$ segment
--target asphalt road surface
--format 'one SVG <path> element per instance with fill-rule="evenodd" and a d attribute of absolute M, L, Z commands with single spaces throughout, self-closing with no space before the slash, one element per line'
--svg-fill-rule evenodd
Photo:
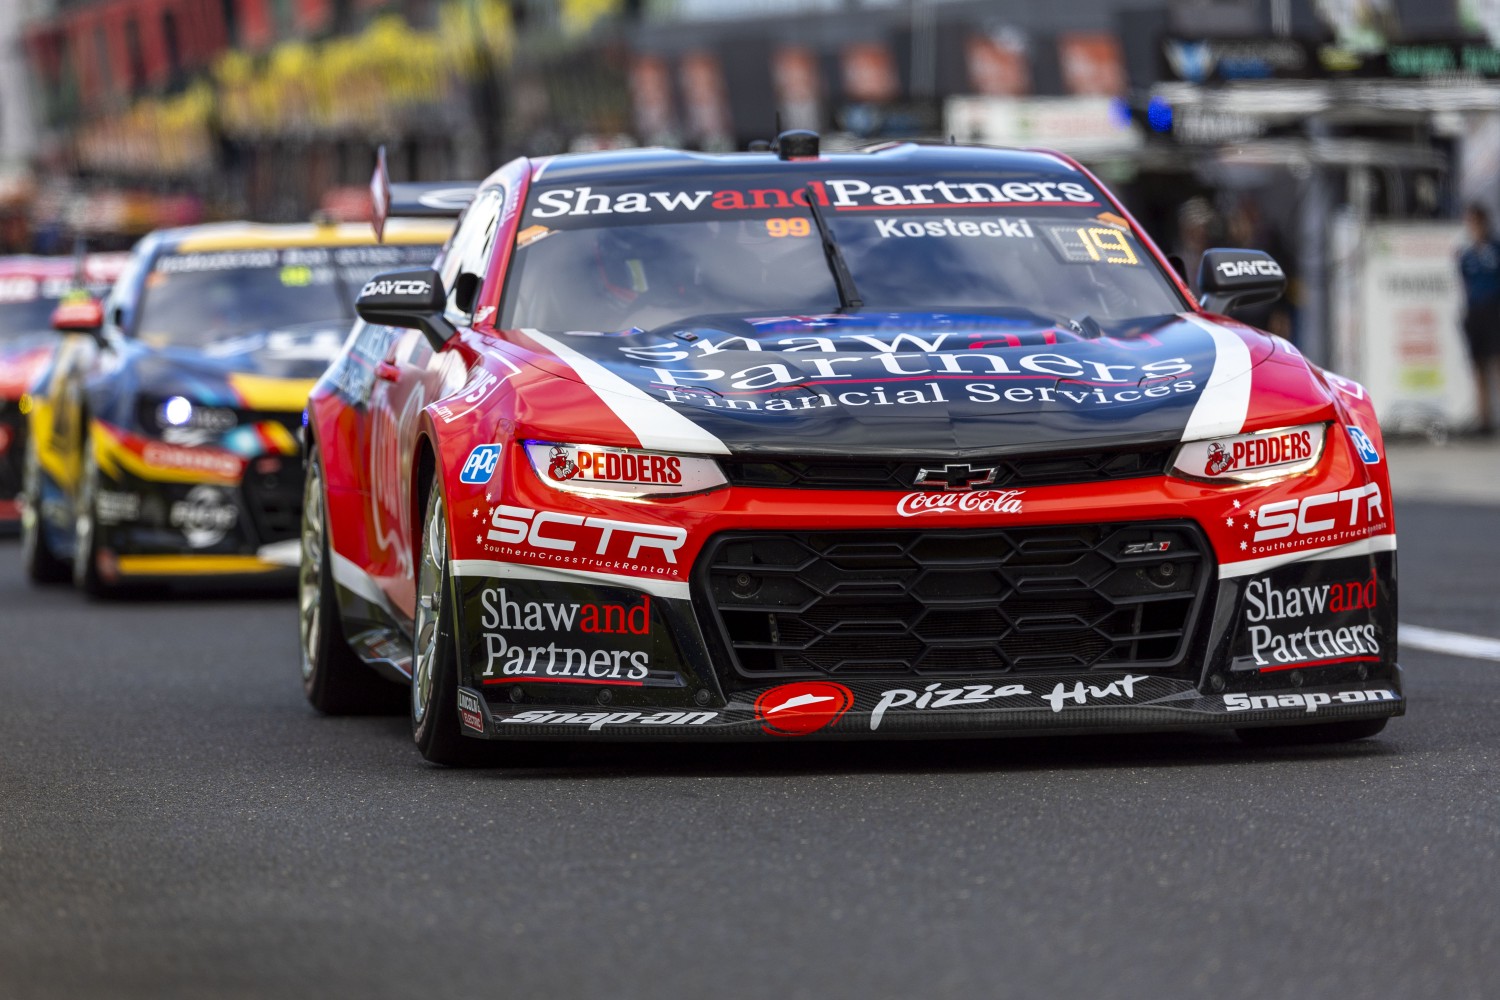
<path fill-rule="evenodd" d="M 0 548 L 0 997 L 766 997 L 1492 997 L 1500 993 L 1500 663 L 1404 649 L 1411 711 L 1377 740 L 1334 749 L 1255 751 L 1217 734 L 848 746 L 568 748 L 548 770 L 457 772 L 424 765 L 401 718 L 328 719 L 315 716 L 300 696 L 292 600 L 242 595 L 95 605 L 66 590 L 33 591 L 22 582 L 14 543 Z M 1400 507 L 1403 622 L 1500 638 L 1500 509 L 1409 503 Z"/>

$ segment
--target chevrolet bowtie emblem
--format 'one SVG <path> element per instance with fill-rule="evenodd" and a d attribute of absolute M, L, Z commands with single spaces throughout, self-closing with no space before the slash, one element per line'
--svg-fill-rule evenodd
<path fill-rule="evenodd" d="M 974 490 L 993 485 L 996 479 L 997 467 L 974 467 L 967 464 L 948 464 L 940 468 L 920 468 L 913 484 L 919 487 L 940 488 L 947 490 Z"/>

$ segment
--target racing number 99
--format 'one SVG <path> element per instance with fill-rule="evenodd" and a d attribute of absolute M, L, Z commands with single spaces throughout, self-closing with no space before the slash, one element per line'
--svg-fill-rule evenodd
<path fill-rule="evenodd" d="M 1076 230 L 1080 240 L 1092 260 L 1097 261 L 1102 260 L 1108 263 L 1133 265 L 1139 263 L 1138 257 L 1130 247 L 1123 233 L 1116 229 L 1105 227 L 1081 227 Z"/>
<path fill-rule="evenodd" d="M 766 220 L 767 234 L 773 238 L 796 237 L 806 237 L 810 235 L 810 223 L 808 219 L 802 218 L 771 218 Z"/>

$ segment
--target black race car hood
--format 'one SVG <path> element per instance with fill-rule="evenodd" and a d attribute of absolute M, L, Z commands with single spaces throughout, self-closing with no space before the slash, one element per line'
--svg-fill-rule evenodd
<path fill-rule="evenodd" d="M 156 395 L 180 395 L 207 404 L 261 408 L 257 389 L 279 383 L 311 382 L 320 376 L 340 348 L 348 329 L 342 322 L 325 322 L 246 334 L 198 348 L 133 343 L 122 360 L 123 376 L 136 383 L 138 390 Z"/>
<path fill-rule="evenodd" d="M 589 384 L 645 444 L 744 454 L 933 456 L 1081 449 L 1180 440 L 1197 425 L 1218 427 L 1234 422 L 1208 410 L 1248 402 L 1250 370 L 1273 353 L 1272 339 L 1243 327 L 1188 314 L 1153 317 L 1102 329 L 1089 320 L 1053 323 L 1032 314 L 862 313 L 751 320 L 708 318 L 655 331 L 604 335 L 519 332 L 545 369 Z M 1205 400 L 1206 386 L 1234 385 Z"/>

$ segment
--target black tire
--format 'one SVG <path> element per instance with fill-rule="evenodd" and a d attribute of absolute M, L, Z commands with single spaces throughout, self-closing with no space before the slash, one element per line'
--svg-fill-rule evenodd
<path fill-rule="evenodd" d="M 315 710 L 328 715 L 400 714 L 407 698 L 404 687 L 382 677 L 359 659 L 347 642 L 330 567 L 331 562 L 327 531 L 327 507 L 320 460 L 315 449 L 308 456 L 302 523 L 302 546 L 298 582 L 299 624 L 303 692 Z"/>
<path fill-rule="evenodd" d="M 1381 718 L 1294 726 L 1282 726 L 1239 729 L 1235 731 L 1240 740 L 1250 746 L 1269 747 L 1342 743 L 1373 737 L 1383 731 L 1388 722 L 1388 718 Z"/>
<path fill-rule="evenodd" d="M 99 572 L 98 563 L 97 511 L 96 496 L 98 488 L 99 470 L 91 437 L 86 433 L 81 444 L 81 468 L 75 504 L 74 552 L 72 563 L 72 578 L 75 586 L 93 598 L 111 597 L 117 590 L 103 579 Z"/>
<path fill-rule="evenodd" d="M 62 584 L 71 581 L 71 567 L 68 561 L 57 556 L 48 542 L 41 512 L 41 470 L 34 439 L 28 436 L 23 468 L 21 539 L 21 557 L 25 573 L 31 582 L 37 584 Z"/>
<path fill-rule="evenodd" d="M 422 756 L 429 762 L 454 767 L 477 766 L 496 762 L 495 750 L 489 743 L 462 734 L 457 705 L 458 666 L 454 641 L 452 587 L 448 556 L 450 549 L 445 507 L 439 485 L 434 477 L 424 509 L 417 559 L 416 616 L 413 643 L 413 671 L 410 704 L 413 737 Z"/>

